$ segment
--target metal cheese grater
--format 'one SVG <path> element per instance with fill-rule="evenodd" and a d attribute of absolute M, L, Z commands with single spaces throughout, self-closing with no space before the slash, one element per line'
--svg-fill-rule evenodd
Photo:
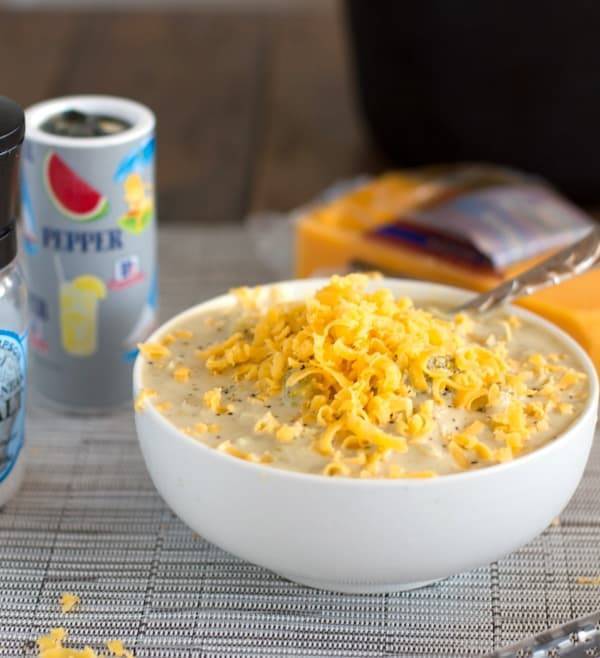
<path fill-rule="evenodd" d="M 485 658 L 600 658 L 600 611 L 587 616 L 570 622 L 513 645 L 490 654 Z"/>

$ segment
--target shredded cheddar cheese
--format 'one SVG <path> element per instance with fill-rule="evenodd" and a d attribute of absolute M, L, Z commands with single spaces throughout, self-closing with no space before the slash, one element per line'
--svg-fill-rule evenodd
<path fill-rule="evenodd" d="M 63 646 L 68 636 L 66 629 L 59 627 L 51 629 L 48 634 L 37 639 L 38 652 L 39 658 L 103 658 L 104 654 L 97 654 L 91 647 L 86 646 L 82 649 L 76 649 Z M 105 643 L 109 654 L 118 658 L 134 658 L 134 654 L 130 651 L 126 649 L 120 640 L 111 640 Z"/>
<path fill-rule="evenodd" d="M 191 374 L 191 369 L 187 367 L 183 366 L 177 366 L 173 371 L 173 378 L 177 381 L 181 383 L 186 383 L 189 381 Z"/>
<path fill-rule="evenodd" d="M 406 451 L 408 443 L 424 441 L 435 426 L 434 406 L 450 395 L 455 407 L 468 410 L 490 410 L 492 433 L 504 446 L 494 450 L 474 437 L 483 427 L 481 423 L 450 440 L 447 447 L 459 468 L 468 470 L 472 460 L 505 461 L 522 450 L 537 422 L 545 417 L 543 407 L 523 401 L 528 392 L 527 379 L 542 373 L 546 379 L 546 395 L 551 395 L 557 382 L 547 376 L 547 359 L 541 354 L 530 355 L 527 363 L 513 363 L 507 354 L 506 344 L 521 324 L 514 316 L 503 322 L 507 339 L 486 345 L 468 338 L 474 322 L 464 313 L 448 320 L 414 306 L 408 298 L 396 299 L 387 289 L 366 292 L 367 277 L 363 274 L 332 278 L 331 282 L 306 301 L 277 304 L 256 315 L 256 322 L 245 333 L 235 332 L 225 340 L 210 346 L 199 353 L 211 373 L 230 372 L 238 380 L 252 382 L 264 396 L 276 396 L 285 391 L 306 398 L 303 421 L 326 427 L 314 446 L 317 451 L 327 456 L 350 438 L 363 449 Z M 257 432 L 276 433 L 278 440 L 293 440 L 293 436 L 269 414 L 254 427 Z M 563 373 L 557 386 L 564 388 L 576 383 L 580 374 L 570 370 Z M 256 309 L 249 292 L 245 288 L 235 292 L 246 308 Z M 502 395 L 509 403 L 494 411 Z M 425 398 L 415 412 L 415 401 L 418 395 Z M 334 462 L 327 474 L 341 472 Z M 571 406 L 562 404 L 561 413 L 571 413 Z M 220 400 L 215 396 L 210 403 L 217 406 Z M 396 432 L 386 429 L 393 422 Z M 525 375 L 523 370 L 526 365 L 532 369 Z"/>
<path fill-rule="evenodd" d="M 143 356 L 151 360 L 158 359 L 163 359 L 170 356 L 171 352 L 166 345 L 159 343 L 145 343 L 143 344 L 138 344 L 138 347 Z"/>
<path fill-rule="evenodd" d="M 65 614 L 72 611 L 75 607 L 79 605 L 80 599 L 78 595 L 68 592 L 64 592 L 60 598 L 61 611 Z"/>
<path fill-rule="evenodd" d="M 106 658 L 106 653 L 98 653 L 88 646 L 80 649 L 63 646 L 68 637 L 68 633 L 66 629 L 62 627 L 51 628 L 48 634 L 38 637 L 36 641 L 39 658 Z M 107 649 L 110 655 L 116 658 L 134 658 L 133 652 L 127 650 L 121 640 L 110 640 L 105 643 Z M 61 609 L 63 613 L 67 612 L 80 602 L 79 598 L 76 594 L 68 593 L 63 593 L 60 598 Z"/>
<path fill-rule="evenodd" d="M 545 353 L 542 336 L 539 347 L 529 325 L 516 317 L 499 313 L 490 321 L 464 313 L 453 316 L 415 305 L 409 298 L 397 298 L 386 288 L 371 286 L 371 275 L 355 274 L 344 277 L 335 276 L 319 290 L 304 300 L 283 301 L 269 289 L 240 288 L 232 291 L 239 304 L 232 310 L 191 320 L 167 334 L 163 340 L 140 347 L 149 373 L 144 382 L 160 391 L 159 409 L 164 399 L 163 383 L 169 390 L 168 399 L 179 403 L 185 432 L 207 444 L 237 458 L 259 463 L 263 452 L 269 452 L 274 465 L 294 469 L 296 459 L 302 459 L 301 469 L 334 477 L 391 478 L 422 478 L 450 472 L 459 472 L 512 460 L 549 440 L 554 427 L 566 428 L 568 421 L 559 419 L 576 415 L 585 396 L 584 375 L 577 370 L 575 360 L 560 351 L 560 344 L 551 340 Z M 169 345 L 194 336 L 194 345 L 177 343 L 170 356 Z M 210 428 L 216 416 L 222 417 L 218 433 Z M 523 350 L 522 336 L 530 331 L 527 348 Z M 175 423 L 177 410 L 168 412 Z"/>
<path fill-rule="evenodd" d="M 224 452 L 234 457 L 247 461 L 266 464 L 271 463 L 272 459 L 272 455 L 270 453 L 266 452 L 261 455 L 257 455 L 248 451 L 244 451 L 232 444 L 230 440 L 226 440 L 219 445 L 217 449 L 221 452 Z"/>
<path fill-rule="evenodd" d="M 390 464 L 388 468 L 388 477 L 394 479 L 429 479 L 437 476 L 436 471 L 406 471 L 397 464 Z"/>
<path fill-rule="evenodd" d="M 176 337 L 172 334 L 168 334 L 163 337 L 162 338 L 160 342 L 163 346 L 167 347 L 175 342 L 176 342 Z"/>
<path fill-rule="evenodd" d="M 222 402 L 222 388 L 216 387 L 205 392 L 203 398 L 204 404 L 210 409 L 218 415 L 233 411 L 234 406 L 230 404 L 224 405 Z"/>
<path fill-rule="evenodd" d="M 254 427 L 254 431 L 260 434 L 274 434 L 278 429 L 280 425 L 277 420 L 270 411 L 262 416 L 257 422 Z"/>
<path fill-rule="evenodd" d="M 149 399 L 157 396 L 158 394 L 155 390 L 151 389 L 142 389 L 139 393 L 135 401 L 134 406 L 135 410 L 139 412 L 143 409 L 146 403 Z"/>
<path fill-rule="evenodd" d="M 282 425 L 276 430 L 275 435 L 276 439 L 281 442 L 286 443 L 292 441 L 301 434 L 303 428 L 301 423 L 297 423 L 293 425 L 286 424 Z"/>
<path fill-rule="evenodd" d="M 107 648 L 116 658 L 134 658 L 133 653 L 127 650 L 124 646 L 122 640 L 111 640 L 105 643 Z"/>

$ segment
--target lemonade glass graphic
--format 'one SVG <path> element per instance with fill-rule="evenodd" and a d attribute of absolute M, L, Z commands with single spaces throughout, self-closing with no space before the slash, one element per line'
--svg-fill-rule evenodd
<path fill-rule="evenodd" d="M 70 281 L 60 283 L 59 295 L 61 336 L 63 349 L 68 353 L 75 356 L 89 356 L 95 354 L 97 346 L 98 302 L 105 298 L 107 293 L 105 284 L 102 280 L 92 275 L 82 275 Z"/>

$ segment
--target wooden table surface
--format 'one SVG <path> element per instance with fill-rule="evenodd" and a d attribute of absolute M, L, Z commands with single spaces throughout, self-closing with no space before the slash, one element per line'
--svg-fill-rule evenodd
<path fill-rule="evenodd" d="M 1 11 L 0 72 L 1 92 L 26 106 L 40 100 L 68 94 L 103 93 L 132 97 L 150 106 L 157 113 L 159 146 L 158 165 L 160 222 L 186 221 L 219 222 L 238 221 L 255 209 L 287 209 L 307 200 L 335 180 L 379 167 L 359 118 L 351 75 L 342 8 L 332 0 L 324 0 L 320 4 L 248 11 L 216 8 L 195 10 L 106 12 L 74 11 Z"/>

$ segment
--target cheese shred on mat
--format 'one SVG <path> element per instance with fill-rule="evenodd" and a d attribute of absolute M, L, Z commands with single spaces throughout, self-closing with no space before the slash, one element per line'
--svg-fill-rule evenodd
<path fill-rule="evenodd" d="M 77 649 L 65 647 L 63 643 L 67 640 L 68 635 L 67 630 L 61 627 L 57 627 L 50 630 L 48 634 L 37 639 L 38 652 L 39 658 L 107 658 L 110 656 L 117 658 L 134 658 L 134 654 L 126 649 L 120 640 L 111 640 L 105 643 L 108 653 L 97 653 L 91 647 L 86 646 L 82 649 Z"/>
<path fill-rule="evenodd" d="M 61 610 L 63 614 L 68 613 L 72 611 L 78 606 L 80 602 L 80 597 L 77 595 L 69 592 L 65 592 L 61 595 L 60 600 Z"/>
<path fill-rule="evenodd" d="M 40 637 L 36 641 L 39 658 L 106 658 L 110 657 L 121 658 L 135 658 L 133 653 L 125 648 L 122 640 L 109 640 L 105 644 L 108 653 L 98 653 L 86 645 L 82 650 L 63 646 L 69 636 L 67 630 L 62 627 L 51 628 L 49 633 Z M 63 613 L 69 612 L 80 603 L 80 597 L 75 594 L 66 592 L 61 595 L 59 602 Z"/>

